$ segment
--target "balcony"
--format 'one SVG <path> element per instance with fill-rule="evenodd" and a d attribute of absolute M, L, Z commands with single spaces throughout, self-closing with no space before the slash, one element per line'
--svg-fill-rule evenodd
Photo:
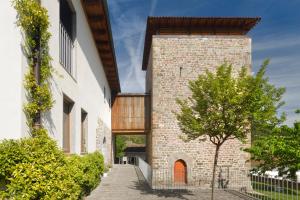
<path fill-rule="evenodd" d="M 73 41 L 66 30 L 62 23 L 60 23 L 59 30 L 59 53 L 59 61 L 66 71 L 74 78 L 75 78 L 75 73 L 73 57 L 73 52 L 74 46 Z"/>

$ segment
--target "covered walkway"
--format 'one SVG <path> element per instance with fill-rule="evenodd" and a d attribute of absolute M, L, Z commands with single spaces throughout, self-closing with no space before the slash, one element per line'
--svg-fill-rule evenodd
<path fill-rule="evenodd" d="M 114 165 L 111 172 L 109 173 L 108 177 L 103 178 L 100 185 L 94 190 L 90 196 L 85 199 L 92 200 L 206 200 L 210 199 L 210 190 L 184 191 L 179 192 L 169 191 L 154 191 L 150 189 L 144 181 L 141 173 L 138 168 L 132 165 Z M 241 198 L 224 191 L 217 191 L 215 200 L 241 200 Z"/>

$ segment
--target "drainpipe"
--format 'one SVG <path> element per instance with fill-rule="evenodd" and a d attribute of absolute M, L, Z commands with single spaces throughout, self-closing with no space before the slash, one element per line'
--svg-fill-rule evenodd
<path fill-rule="evenodd" d="M 37 85 L 40 85 L 41 83 L 41 76 L 40 78 L 41 72 L 41 63 L 40 46 L 40 34 L 38 34 L 38 36 L 36 38 L 37 45 L 34 52 L 35 52 L 34 58 L 34 62 L 33 69 L 34 75 L 36 82 Z M 39 110 L 35 117 L 34 115 L 33 123 L 34 129 L 38 129 L 41 128 L 41 113 Z"/>

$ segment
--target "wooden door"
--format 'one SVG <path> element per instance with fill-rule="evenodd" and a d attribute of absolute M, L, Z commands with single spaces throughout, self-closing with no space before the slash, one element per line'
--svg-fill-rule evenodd
<path fill-rule="evenodd" d="M 186 163 L 182 160 L 177 160 L 174 165 L 174 183 L 185 183 L 183 184 L 187 183 L 187 170 Z"/>
<path fill-rule="evenodd" d="M 63 149 L 65 153 L 69 153 L 70 151 L 70 120 L 71 104 L 67 102 L 64 102 L 63 105 Z"/>

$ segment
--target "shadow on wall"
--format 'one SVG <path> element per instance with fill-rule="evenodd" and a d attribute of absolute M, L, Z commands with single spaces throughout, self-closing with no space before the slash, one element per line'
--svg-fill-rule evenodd
<path fill-rule="evenodd" d="M 57 130 L 56 131 L 56 127 L 52 117 L 52 113 L 51 110 L 45 113 L 42 113 L 42 117 L 41 118 L 43 126 L 47 129 L 52 136 L 54 136 Z M 27 73 L 29 69 L 28 68 L 28 64 L 29 60 L 27 59 L 28 55 L 24 46 L 25 45 L 20 44 L 20 48 L 23 55 L 26 59 L 26 63 L 25 70 L 24 74 L 23 81 L 25 80 L 25 76 Z M 59 88 L 52 76 L 49 81 L 50 85 L 49 84 L 51 92 L 52 90 L 52 95 L 54 94 L 53 90 L 59 91 Z M 26 90 L 24 90 L 25 97 L 27 102 L 29 102 L 29 98 L 28 94 Z M 22 40 L 24 41 L 25 39 L 23 33 L 22 36 Z M 26 125 L 27 123 L 27 117 L 25 112 L 26 119 Z M 30 135 L 29 131 L 28 134 Z M 22 111 L 24 112 L 24 110 Z"/>
<path fill-rule="evenodd" d="M 44 126 L 46 127 L 48 131 L 52 136 L 56 136 L 58 134 L 63 134 L 61 133 L 57 133 L 57 129 L 53 120 L 52 112 L 52 108 L 51 110 L 43 114 L 43 118 L 42 116 Z M 50 87 L 52 92 L 52 96 L 54 94 L 59 94 L 59 97 L 62 98 L 63 98 L 63 94 L 58 85 L 53 77 L 52 77 L 50 81 Z M 64 78 L 60 76 L 62 75 L 58 75 L 58 78 Z M 54 104 L 56 103 L 55 101 Z"/>

